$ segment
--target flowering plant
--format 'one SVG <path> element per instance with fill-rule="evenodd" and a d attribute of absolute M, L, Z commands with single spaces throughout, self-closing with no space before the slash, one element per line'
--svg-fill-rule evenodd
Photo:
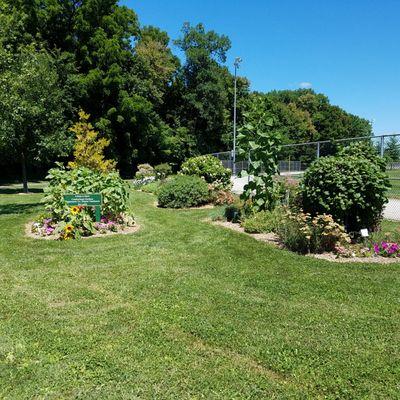
<path fill-rule="evenodd" d="M 398 243 L 393 243 L 389 242 L 383 241 L 380 243 L 374 243 L 373 246 L 373 250 L 375 255 L 379 255 L 385 257 L 400 257 L 400 247 Z"/>

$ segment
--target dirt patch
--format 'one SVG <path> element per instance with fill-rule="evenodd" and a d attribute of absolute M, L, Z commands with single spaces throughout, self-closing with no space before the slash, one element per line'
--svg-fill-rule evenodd
<path fill-rule="evenodd" d="M 309 254 L 305 256 L 309 257 L 319 259 L 332 262 L 341 263 L 372 263 L 385 264 L 400 263 L 400 258 L 391 258 L 379 256 L 369 257 L 362 257 L 338 258 L 335 254 L 331 253 L 324 253 L 320 254 Z M 275 233 L 257 234 L 251 234 L 246 232 L 239 224 L 225 221 L 212 221 L 209 219 L 205 220 L 215 225 L 230 229 L 234 231 L 242 233 L 252 237 L 257 240 L 263 242 L 268 243 L 278 248 L 285 249 L 284 245 L 280 242 L 278 237 Z"/>
<path fill-rule="evenodd" d="M 115 232 L 110 231 L 106 233 L 101 233 L 99 232 L 93 235 L 89 236 L 84 236 L 80 239 L 89 239 L 93 238 L 106 237 L 116 235 L 123 235 L 136 233 L 140 229 L 140 225 L 136 224 L 134 226 L 128 227 L 120 228 Z M 32 224 L 35 222 L 30 222 L 25 225 L 25 236 L 35 239 L 44 240 L 59 240 L 58 236 L 56 235 L 44 236 L 40 236 L 32 232 Z"/>

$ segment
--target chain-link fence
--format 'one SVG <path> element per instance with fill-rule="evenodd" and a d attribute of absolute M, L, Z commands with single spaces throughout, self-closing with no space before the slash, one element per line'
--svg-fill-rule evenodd
<path fill-rule="evenodd" d="M 385 218 L 396 220 L 400 220 L 400 133 L 363 137 L 357 137 L 335 140 L 328 140 L 303 143 L 289 144 L 281 146 L 280 154 L 279 169 L 280 175 L 286 176 L 290 176 L 294 179 L 300 179 L 305 170 L 309 167 L 312 162 L 321 157 L 334 155 L 342 148 L 353 142 L 362 142 L 371 144 L 377 150 L 378 154 L 386 160 L 387 164 L 387 172 L 389 176 L 391 187 L 388 194 L 389 202 L 385 210 Z M 249 160 L 252 157 L 250 153 L 247 160 L 237 160 L 234 163 L 233 152 L 229 151 L 228 152 L 214 153 L 213 155 L 222 161 L 223 165 L 227 168 L 230 168 L 235 176 L 234 181 L 234 191 L 240 192 L 242 186 L 247 182 L 248 178 L 244 179 L 238 177 L 241 171 L 247 169 Z"/>

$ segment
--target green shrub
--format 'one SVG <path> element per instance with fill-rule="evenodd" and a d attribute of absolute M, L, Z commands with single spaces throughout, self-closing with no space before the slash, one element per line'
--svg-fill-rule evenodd
<path fill-rule="evenodd" d="M 227 189 L 231 187 L 231 183 L 230 179 L 231 175 L 231 171 L 223 166 L 221 161 L 215 157 L 210 155 L 204 155 L 187 159 L 182 165 L 181 170 L 181 174 L 188 175 L 192 175 L 204 178 L 206 182 L 213 185 L 215 189 Z"/>
<path fill-rule="evenodd" d="M 162 180 L 172 174 L 172 168 L 169 164 L 165 163 L 161 163 L 163 164 L 156 165 L 154 168 L 154 171 L 156 179 L 158 180 Z"/>
<path fill-rule="evenodd" d="M 138 179 L 138 180 L 156 176 L 155 175 L 155 171 L 153 167 L 149 164 L 145 163 L 147 164 L 139 164 L 137 167 L 137 171 L 135 175 L 135 178 Z"/>
<path fill-rule="evenodd" d="M 46 205 L 46 209 L 51 212 L 56 219 L 61 220 L 69 213 L 69 209 L 64 200 L 63 195 L 69 193 L 79 194 L 94 193 L 98 193 L 102 194 L 102 215 L 117 215 L 126 212 L 129 195 L 127 184 L 122 180 L 117 172 L 104 172 L 94 171 L 85 167 L 81 167 L 73 169 L 67 169 L 58 163 L 58 168 L 50 169 L 47 177 L 49 184 L 45 189 L 45 196 L 43 200 Z"/>
<path fill-rule="evenodd" d="M 262 211 L 254 214 L 244 219 L 241 224 L 245 231 L 249 233 L 264 233 L 275 232 L 282 221 L 282 217 L 283 209 L 278 207 L 271 211 Z"/>
<path fill-rule="evenodd" d="M 347 245 L 350 241 L 350 237 L 347 235 L 343 226 L 334 221 L 331 215 L 324 214 L 313 217 L 307 213 L 295 213 L 288 210 L 283 216 L 281 221 L 276 227 L 276 231 L 282 243 L 290 250 L 304 254 L 309 252 L 314 253 L 329 252 L 334 251 L 335 247 Z"/>
<path fill-rule="evenodd" d="M 356 232 L 363 228 L 375 229 L 379 224 L 382 216 L 383 208 L 387 200 L 387 191 L 390 186 L 388 177 L 378 164 L 368 159 L 352 155 L 340 155 L 335 157 L 324 157 L 314 162 L 306 172 L 301 185 L 304 210 L 314 215 L 324 213 L 331 214 L 335 220 L 344 224 L 348 232 Z"/>
<path fill-rule="evenodd" d="M 185 176 L 181 175 L 173 178 L 162 185 L 158 194 L 158 202 L 160 207 L 179 208 L 185 208 L 203 205 L 209 201 L 209 192 L 207 183 L 201 178 L 193 176 Z"/>
<path fill-rule="evenodd" d="M 242 215 L 243 204 L 239 201 L 237 201 L 234 203 L 226 206 L 225 209 L 225 214 L 224 214 L 227 221 L 230 222 L 236 223 L 240 222 Z"/>

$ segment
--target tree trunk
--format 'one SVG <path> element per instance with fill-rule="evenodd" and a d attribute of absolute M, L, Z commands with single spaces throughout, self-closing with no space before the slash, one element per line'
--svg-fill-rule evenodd
<path fill-rule="evenodd" d="M 28 183 L 27 179 L 26 162 L 26 158 L 24 153 L 22 150 L 21 155 L 21 161 L 22 175 L 23 191 L 24 193 L 28 193 Z"/>

